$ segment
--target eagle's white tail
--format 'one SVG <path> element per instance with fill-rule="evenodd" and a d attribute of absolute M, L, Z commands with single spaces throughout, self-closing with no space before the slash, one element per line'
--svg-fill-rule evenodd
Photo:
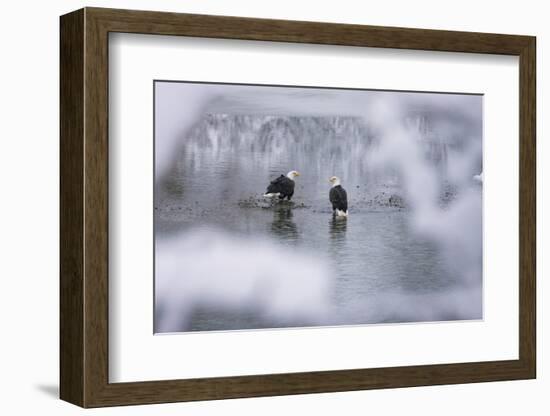
<path fill-rule="evenodd" d="M 348 212 L 346 211 L 341 210 L 337 209 L 336 210 L 336 216 L 341 217 L 346 217 L 348 216 Z"/>
<path fill-rule="evenodd" d="M 279 193 L 267 193 L 262 196 L 264 197 L 271 198 L 276 197 L 277 197 L 281 194 Z"/>

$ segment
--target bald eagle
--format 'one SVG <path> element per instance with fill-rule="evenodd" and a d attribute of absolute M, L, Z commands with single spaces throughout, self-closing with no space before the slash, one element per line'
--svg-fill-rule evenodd
<path fill-rule="evenodd" d="M 329 194 L 329 199 L 332 205 L 334 215 L 338 217 L 348 217 L 348 209 L 347 194 L 345 190 L 341 185 L 340 177 L 333 176 L 328 180 L 332 185 Z"/>
<path fill-rule="evenodd" d="M 286 176 L 282 175 L 275 179 L 270 182 L 264 195 L 264 197 L 278 197 L 281 201 L 286 197 L 290 201 L 294 193 L 295 183 L 293 179 L 301 174 L 294 170 L 289 172 Z"/>
<path fill-rule="evenodd" d="M 475 175 L 474 174 L 473 178 L 476 182 L 481 183 L 483 183 L 483 172 L 479 173 L 481 174 Z"/>

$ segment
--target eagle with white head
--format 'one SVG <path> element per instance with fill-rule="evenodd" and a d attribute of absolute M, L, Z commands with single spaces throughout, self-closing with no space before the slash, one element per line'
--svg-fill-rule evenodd
<path fill-rule="evenodd" d="M 281 174 L 278 178 L 272 180 L 268 186 L 264 197 L 277 197 L 281 200 L 288 199 L 286 200 L 290 201 L 294 193 L 295 185 L 294 179 L 301 174 L 295 170 L 291 170 L 293 171 L 288 172 L 286 176 Z"/>
<path fill-rule="evenodd" d="M 329 194 L 329 199 L 332 205 L 334 215 L 338 217 L 348 217 L 348 206 L 347 193 L 343 187 L 341 186 L 341 182 L 340 178 L 336 176 L 332 176 L 329 181 L 332 185 Z"/>

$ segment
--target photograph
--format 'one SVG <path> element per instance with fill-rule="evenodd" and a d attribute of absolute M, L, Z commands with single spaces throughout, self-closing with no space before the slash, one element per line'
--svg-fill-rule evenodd
<path fill-rule="evenodd" d="M 402 91 L 317 86 L 237 84 L 182 80 L 155 80 L 153 84 L 154 156 L 154 300 L 154 334 L 169 334 L 210 331 L 259 330 L 448 322 L 483 320 L 483 93 Z"/>

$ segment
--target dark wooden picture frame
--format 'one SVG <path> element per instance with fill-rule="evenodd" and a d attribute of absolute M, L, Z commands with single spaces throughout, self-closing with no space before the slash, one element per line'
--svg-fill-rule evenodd
<path fill-rule="evenodd" d="M 60 224 L 60 395 L 62 399 L 83 407 L 91 407 L 342 391 L 536 378 L 536 274 L 536 153 L 535 142 L 536 120 L 536 42 L 535 37 L 306 22 L 91 8 L 85 8 L 60 17 L 60 57 L 61 79 L 60 104 L 61 166 L 60 170 L 61 206 Z M 109 383 L 108 374 L 108 128 L 108 38 L 109 32 L 116 32 L 285 42 L 510 55 L 518 56 L 520 69 L 519 92 L 519 153 L 520 157 L 519 206 L 519 359 L 515 360 L 279 374 L 124 383 Z"/>

